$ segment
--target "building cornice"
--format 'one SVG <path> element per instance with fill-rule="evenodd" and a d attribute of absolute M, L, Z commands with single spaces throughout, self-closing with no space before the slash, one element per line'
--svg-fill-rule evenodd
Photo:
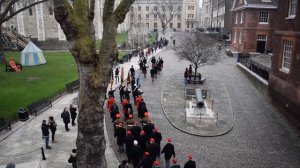
<path fill-rule="evenodd" d="M 278 7 L 274 5 L 258 4 L 246 4 L 239 6 L 235 8 L 232 8 L 231 11 L 237 11 L 247 9 L 251 8 L 249 9 L 277 9 Z"/>

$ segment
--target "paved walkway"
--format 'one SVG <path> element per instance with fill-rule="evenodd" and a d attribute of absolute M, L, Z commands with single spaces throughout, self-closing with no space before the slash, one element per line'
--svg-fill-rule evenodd
<path fill-rule="evenodd" d="M 234 117 L 232 131 L 222 136 L 214 137 L 201 137 L 192 135 L 182 131 L 175 127 L 177 120 L 185 120 L 179 117 L 174 120 L 168 121 L 162 108 L 161 99 L 162 92 L 167 90 L 173 94 L 163 95 L 168 100 L 172 100 L 176 94 L 180 95 L 181 90 L 179 89 L 183 83 L 182 77 L 185 69 L 190 65 L 186 61 L 179 62 L 173 50 L 166 50 L 158 54 L 165 60 L 164 68 L 155 81 L 151 82 L 150 78 L 145 78 L 142 87 L 144 99 L 153 122 L 157 126 L 163 135 L 163 140 L 167 137 L 172 137 L 176 148 L 176 154 L 179 164 L 183 165 L 186 162 L 188 153 L 192 153 L 197 163 L 197 167 L 206 168 L 216 167 L 233 168 L 248 168 L 283 167 L 296 168 L 300 167 L 300 143 L 299 132 L 296 132 L 284 119 L 275 107 L 263 97 L 249 80 L 240 71 L 236 66 L 236 59 L 227 57 L 223 55 L 221 61 L 213 65 L 208 65 L 200 68 L 199 70 L 204 77 L 208 77 L 208 83 L 213 80 L 222 82 L 227 91 L 226 95 L 230 100 Z M 169 118 L 174 117 L 171 113 L 176 113 L 176 106 L 182 102 L 176 101 L 171 106 L 165 105 L 164 108 Z M 108 129 L 109 137 L 114 150 L 116 151 L 115 140 L 110 134 L 111 130 Z M 124 154 L 115 154 L 120 159 L 125 158 Z M 225 91 L 220 94 L 225 96 Z M 172 37 L 178 38 L 176 34 Z M 162 147 L 165 143 L 166 142 L 162 142 Z M 214 88 L 218 88 L 217 84 Z M 218 94 L 213 90 L 214 94 Z M 168 82 L 172 83 L 169 86 Z M 163 159 L 160 160 L 163 164 Z"/>

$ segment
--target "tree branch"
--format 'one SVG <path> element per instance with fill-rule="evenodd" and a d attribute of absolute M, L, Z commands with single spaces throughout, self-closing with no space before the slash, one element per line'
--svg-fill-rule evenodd
<path fill-rule="evenodd" d="M 114 18 L 116 19 L 116 23 L 119 24 L 123 22 L 125 18 L 127 13 L 130 9 L 130 6 L 136 1 L 134 0 L 122 0 L 120 4 L 118 6 L 114 12 Z"/>
<path fill-rule="evenodd" d="M 12 3 L 9 3 L 10 5 L 10 7 L 8 5 L 5 11 L 1 14 L 1 17 L 3 16 L 4 19 L 2 21 L 2 19 L 0 20 L 0 24 L 1 24 L 6 21 L 7 21 L 19 13 L 38 4 L 48 1 L 49 0 L 43 0 L 33 3 L 18 10 L 12 13 L 8 16 L 6 16 L 11 6 L 14 4 L 12 2 L 17 3 L 16 2 L 19 0 L 14 0 L 10 2 Z"/>

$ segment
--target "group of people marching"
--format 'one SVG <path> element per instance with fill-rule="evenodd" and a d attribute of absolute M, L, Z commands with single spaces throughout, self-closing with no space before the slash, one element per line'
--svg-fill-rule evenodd
<path fill-rule="evenodd" d="M 132 100 L 131 98 L 129 89 L 123 85 L 119 85 L 120 97 L 120 101 L 119 106 L 116 100 L 112 89 L 108 92 L 107 109 L 110 114 L 114 129 L 114 134 L 118 147 L 118 152 L 126 154 L 127 160 L 123 160 L 119 168 L 128 168 L 128 163 L 132 164 L 134 168 L 142 167 L 143 168 L 159 168 L 160 166 L 159 159 L 161 154 L 164 154 L 166 168 L 180 168 L 175 157 L 175 149 L 171 138 L 166 138 L 166 144 L 162 149 L 161 147 L 162 135 L 157 127 L 152 123 L 148 109 L 142 95 L 143 93 L 136 84 L 132 84 Z M 192 155 L 188 154 L 188 160 L 184 166 L 184 168 L 196 168 L 196 163 L 192 159 Z M 152 67 L 157 67 L 161 69 L 163 65 L 163 61 L 160 57 L 157 61 L 154 57 L 155 61 L 151 59 Z M 133 68 L 130 71 L 131 83 L 135 72 Z"/>

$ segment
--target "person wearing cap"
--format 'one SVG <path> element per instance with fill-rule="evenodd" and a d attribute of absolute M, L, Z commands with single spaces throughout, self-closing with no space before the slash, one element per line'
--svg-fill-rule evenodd
<path fill-rule="evenodd" d="M 129 102 L 130 100 L 130 95 L 131 91 L 129 90 L 128 90 L 127 86 L 124 92 L 124 98 L 126 98 Z"/>
<path fill-rule="evenodd" d="M 125 119 L 127 120 L 129 118 L 129 114 L 133 114 L 133 110 L 132 106 L 130 102 L 128 102 L 125 106 Z"/>
<path fill-rule="evenodd" d="M 42 123 L 41 128 L 42 132 L 42 136 L 45 141 L 46 150 L 47 149 L 52 149 L 50 145 L 49 147 L 49 127 L 46 122 L 46 120 L 43 120 Z"/>
<path fill-rule="evenodd" d="M 134 140 L 134 136 L 132 135 L 131 131 L 128 130 L 127 133 L 127 135 L 125 139 L 126 149 L 126 153 L 128 160 L 129 163 L 131 163 L 132 159 L 132 149 Z"/>
<path fill-rule="evenodd" d="M 121 115 L 119 113 L 115 115 L 116 118 L 114 122 L 114 129 L 116 129 L 117 125 L 119 125 L 121 122 L 123 125 L 123 121 L 121 119 Z"/>
<path fill-rule="evenodd" d="M 126 122 L 127 126 L 127 130 L 132 130 L 130 129 L 134 126 L 134 122 L 135 122 L 133 118 L 133 114 L 129 114 L 128 116 L 129 120 L 128 118 Z"/>
<path fill-rule="evenodd" d="M 161 148 L 160 145 L 162 138 L 162 136 L 160 132 L 158 132 L 158 127 L 155 127 L 152 135 L 152 139 L 153 137 L 155 141 L 155 143 L 157 143 L 159 147 L 159 152 Z"/>
<path fill-rule="evenodd" d="M 114 102 L 115 102 L 115 98 L 111 96 L 110 96 L 107 101 L 107 108 L 109 111 L 110 113 L 111 111 L 111 107 Z"/>
<path fill-rule="evenodd" d="M 145 133 L 142 129 L 140 132 L 140 136 L 138 138 L 138 142 L 140 146 L 143 153 L 145 152 L 146 148 L 147 140 L 147 136 L 146 138 Z"/>
<path fill-rule="evenodd" d="M 133 125 L 130 129 L 132 133 L 132 135 L 136 138 L 134 139 L 138 139 L 140 135 L 141 129 L 141 127 L 139 126 L 137 121 L 135 121 L 134 120 Z"/>
<path fill-rule="evenodd" d="M 131 150 L 131 156 L 132 160 L 133 168 L 138 168 L 138 164 L 139 164 L 142 158 L 142 152 L 137 140 L 134 140 L 133 142 L 133 146 Z"/>
<path fill-rule="evenodd" d="M 119 148 L 118 152 L 119 151 L 121 153 L 125 152 L 124 151 L 124 146 L 126 135 L 126 130 L 123 126 L 123 123 L 119 123 L 119 124 L 116 128 L 115 130 L 114 137 L 117 137 L 117 144 Z"/>
<path fill-rule="evenodd" d="M 128 161 L 127 160 L 123 160 L 122 163 L 117 167 L 120 168 L 129 168 L 128 163 Z"/>
<path fill-rule="evenodd" d="M 140 121 L 140 122 L 142 125 L 143 126 L 147 124 L 148 122 L 149 117 L 149 113 L 147 111 L 145 112 L 144 113 L 141 117 L 143 117 Z"/>
<path fill-rule="evenodd" d="M 125 97 L 122 101 L 122 113 L 125 114 L 126 110 L 126 108 L 125 107 L 129 100 L 126 98 Z"/>
<path fill-rule="evenodd" d="M 164 153 L 165 162 L 166 164 L 166 168 L 170 168 L 170 160 L 172 156 L 175 157 L 175 153 L 174 146 L 172 143 L 172 142 L 171 138 L 167 138 L 167 143 L 163 148 L 161 152 L 162 155 Z"/>
<path fill-rule="evenodd" d="M 144 152 L 144 158 L 138 166 L 138 167 L 147 168 L 152 168 L 153 164 L 153 160 L 154 161 L 150 156 L 149 152 Z"/>
<path fill-rule="evenodd" d="M 143 130 L 145 131 L 146 136 L 148 140 L 148 143 L 149 141 L 152 136 L 153 132 L 153 130 L 155 127 L 153 123 L 151 123 L 151 119 L 149 117 L 148 120 L 147 124 L 143 126 Z"/>
<path fill-rule="evenodd" d="M 150 157 L 154 160 L 156 160 L 156 157 L 159 156 L 160 152 L 158 145 L 153 138 L 150 138 L 150 142 L 146 149 L 146 151 L 150 153 Z"/>
<path fill-rule="evenodd" d="M 180 166 L 181 165 L 177 164 L 177 160 L 174 158 L 172 158 L 172 166 L 169 168 L 180 168 Z"/>
<path fill-rule="evenodd" d="M 111 107 L 110 116 L 112 120 L 113 123 L 117 118 L 116 117 L 117 114 L 119 114 L 119 109 L 115 102 L 114 101 Z"/>
<path fill-rule="evenodd" d="M 159 161 L 155 160 L 153 164 L 154 168 L 160 168 L 160 166 L 158 165 L 160 165 Z"/>
<path fill-rule="evenodd" d="M 140 102 L 139 103 L 139 104 L 137 108 L 138 113 L 138 117 L 141 119 L 145 117 L 144 114 L 144 113 L 148 111 L 146 105 L 146 104 L 142 98 Z"/>
<path fill-rule="evenodd" d="M 188 154 L 188 161 L 185 163 L 184 168 L 196 168 L 196 162 L 192 160 L 192 155 L 190 154 Z"/>
<path fill-rule="evenodd" d="M 138 95 L 135 101 L 135 104 L 138 110 L 138 108 L 139 104 L 143 98 L 141 95 Z"/>

